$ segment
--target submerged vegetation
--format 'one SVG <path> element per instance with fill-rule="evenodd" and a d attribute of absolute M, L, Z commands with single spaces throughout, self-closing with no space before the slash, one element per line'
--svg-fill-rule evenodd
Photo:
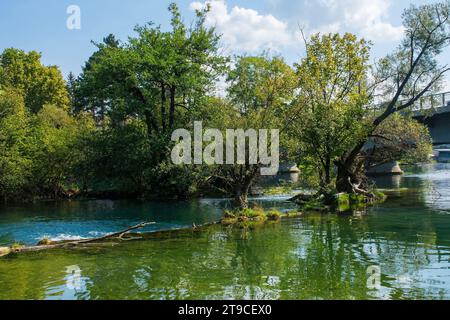
<path fill-rule="evenodd" d="M 294 211 L 283 213 L 277 210 L 273 209 L 267 211 L 259 206 L 256 206 L 252 208 L 240 209 L 236 209 L 232 211 L 226 210 L 223 215 L 223 219 L 221 220 L 221 224 L 225 226 L 236 226 L 243 229 L 251 228 L 255 228 L 256 226 L 260 226 L 268 222 L 274 222 L 278 221 L 283 218 L 291 218 L 298 217 L 302 216 L 302 213 L 298 211 Z"/>
<path fill-rule="evenodd" d="M 299 205 L 303 210 L 308 211 L 343 213 L 353 212 L 360 209 L 382 203 L 387 199 L 387 196 L 382 192 L 378 190 L 374 190 L 367 194 L 349 193 L 338 193 L 332 190 L 330 191 L 323 191 L 313 194 L 300 194 L 295 196 L 291 200 Z"/>

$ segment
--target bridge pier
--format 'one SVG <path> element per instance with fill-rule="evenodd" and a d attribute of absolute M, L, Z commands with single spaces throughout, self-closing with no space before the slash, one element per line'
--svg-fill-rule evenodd
<path fill-rule="evenodd" d="M 404 173 L 399 164 L 397 161 L 395 161 L 388 163 L 379 165 L 369 169 L 366 173 L 370 176 L 374 176 L 393 175 L 401 175 Z"/>
<path fill-rule="evenodd" d="M 436 160 L 441 163 L 450 163 L 450 149 L 438 149 L 434 150 L 437 152 Z"/>

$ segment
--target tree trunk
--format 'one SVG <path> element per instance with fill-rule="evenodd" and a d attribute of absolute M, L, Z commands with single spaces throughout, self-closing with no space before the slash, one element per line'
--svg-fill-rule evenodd
<path fill-rule="evenodd" d="M 341 164 L 338 166 L 336 182 L 336 189 L 338 193 L 353 193 L 352 182 L 354 180 L 354 176 L 351 172 L 351 168 L 344 167 L 346 166 Z"/>
<path fill-rule="evenodd" d="M 162 129 L 165 134 L 166 130 L 166 99 L 167 101 L 166 94 L 166 88 L 164 83 L 161 83 L 161 115 Z"/>
<path fill-rule="evenodd" d="M 84 245 L 91 244 L 105 240 L 109 240 L 115 238 L 123 240 L 123 236 L 129 233 L 134 230 L 141 229 L 147 226 L 156 223 L 154 222 L 144 222 L 137 225 L 133 226 L 121 231 L 106 235 L 101 237 L 86 239 L 71 241 L 63 241 L 53 242 L 49 241 L 44 244 L 42 240 L 35 246 L 14 248 L 8 248 L 6 247 L 0 248 L 0 257 L 5 256 L 11 253 L 20 253 L 41 251 L 51 249 L 70 247 L 80 246 Z"/>
<path fill-rule="evenodd" d="M 234 201 L 236 206 L 241 210 L 247 209 L 248 207 L 248 195 L 241 193 L 243 194 L 238 195 L 236 194 Z"/>
<path fill-rule="evenodd" d="M 369 139 L 367 138 L 362 140 L 348 153 L 335 163 L 338 169 L 336 184 L 336 188 L 338 192 L 353 192 L 354 190 L 351 184 L 358 184 L 362 182 L 360 180 L 357 175 L 362 173 L 357 171 L 362 169 L 362 165 L 357 165 L 356 161 L 362 149 Z M 371 130 L 368 134 L 369 137 L 380 124 L 384 121 L 394 113 L 396 112 L 396 109 L 392 109 L 396 102 L 397 104 L 399 93 L 391 102 L 387 109 L 379 116 L 372 122 L 372 126 Z"/>
<path fill-rule="evenodd" d="M 360 182 L 358 178 L 358 172 L 355 172 L 357 158 L 365 144 L 366 144 L 367 140 L 364 140 L 354 147 L 347 155 L 342 157 L 340 160 L 335 162 L 335 164 L 337 167 L 337 171 L 336 188 L 338 192 L 352 193 L 353 191 L 352 184 L 356 184 Z"/>
<path fill-rule="evenodd" d="M 173 84 L 170 88 L 170 99 L 169 118 L 169 129 L 172 130 L 174 129 L 175 115 L 176 94 L 176 89 L 174 85 Z"/>
<path fill-rule="evenodd" d="M 331 160 L 328 156 L 327 158 L 324 169 L 325 171 L 325 181 L 324 181 L 326 186 L 329 186 L 331 183 Z"/>
<path fill-rule="evenodd" d="M 145 110 L 145 121 L 147 128 L 147 134 L 150 139 L 152 138 L 152 132 L 154 132 L 157 134 L 159 134 L 159 130 L 152 113 L 150 110 Z"/>
<path fill-rule="evenodd" d="M 242 186 L 240 186 L 236 187 L 235 192 L 234 202 L 237 207 L 242 210 L 247 209 L 248 207 L 248 196 L 250 189 L 250 184 Z"/>

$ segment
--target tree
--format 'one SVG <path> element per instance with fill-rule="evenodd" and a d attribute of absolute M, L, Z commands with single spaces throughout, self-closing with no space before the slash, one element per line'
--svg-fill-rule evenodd
<path fill-rule="evenodd" d="M 32 116 L 30 120 L 30 136 L 27 141 L 29 145 L 28 150 L 29 156 L 32 161 L 30 185 L 29 187 L 34 195 L 58 198 L 66 195 L 66 189 L 71 187 L 78 188 L 77 184 L 78 180 L 74 173 L 75 166 L 83 157 L 82 151 L 79 147 L 82 139 L 91 134 L 94 128 L 93 123 L 84 114 L 80 114 L 77 118 L 73 117 L 64 109 L 50 105 L 46 105 L 40 110 L 38 114 Z"/>
<path fill-rule="evenodd" d="M 403 13 L 403 24 L 405 28 L 405 37 L 396 51 L 379 61 L 373 73 L 373 82 L 371 86 L 374 98 L 380 97 L 382 104 L 378 115 L 372 120 L 367 134 L 360 139 L 347 151 L 343 153 L 335 163 L 338 169 L 338 173 L 336 185 L 338 190 L 351 192 L 354 185 L 361 185 L 361 179 L 361 151 L 371 136 L 384 121 L 393 115 L 414 106 L 427 93 L 438 88 L 445 74 L 450 68 L 439 64 L 438 57 L 450 43 L 450 1 L 446 2 L 419 6 L 412 6 Z"/>
<path fill-rule="evenodd" d="M 70 111 L 72 114 L 76 114 L 80 112 L 79 108 L 77 104 L 77 97 L 78 85 L 78 81 L 74 74 L 70 72 L 67 78 L 67 91 L 69 96 L 70 102 Z"/>
<path fill-rule="evenodd" d="M 130 120 L 115 128 L 108 126 L 100 130 L 97 130 L 82 140 L 82 153 L 85 157 L 76 164 L 77 177 L 83 180 L 84 191 L 89 191 L 90 188 L 93 192 L 115 193 L 120 192 L 124 195 L 142 196 L 145 191 L 149 189 L 151 182 L 145 174 L 146 170 L 152 165 L 148 156 L 151 152 L 150 144 L 147 138 L 145 123 L 139 120 Z"/>
<path fill-rule="evenodd" d="M 319 174 L 321 187 L 327 187 L 332 183 L 334 162 L 341 154 L 350 148 L 366 134 L 366 106 L 370 100 L 367 85 L 367 75 L 369 68 L 369 45 L 366 41 L 357 39 L 354 35 L 348 33 L 342 36 L 335 34 L 322 35 L 316 33 L 306 44 L 307 57 L 296 65 L 298 81 L 298 95 L 293 104 L 291 112 L 297 119 L 291 123 L 289 132 L 297 144 L 297 159 L 304 163 L 309 163 L 316 167 Z"/>
<path fill-rule="evenodd" d="M 120 49 L 120 41 L 117 40 L 114 35 L 110 34 L 104 38 L 102 43 L 93 43 L 98 49 L 88 60 L 83 67 L 81 75 L 76 79 L 69 79 L 69 92 L 72 96 L 72 108 L 74 113 L 83 112 L 83 111 L 91 113 L 93 118 L 98 124 L 102 124 L 107 112 L 107 109 L 111 109 L 111 97 L 109 85 L 103 79 L 103 77 L 98 77 L 95 68 L 97 62 L 100 63 L 110 55 L 112 51 Z"/>
<path fill-rule="evenodd" d="M 62 108 L 68 107 L 69 103 L 69 98 L 65 82 L 59 69 L 55 66 L 45 66 L 40 63 L 41 55 L 34 51 L 27 53 L 21 50 L 11 48 L 4 50 L 0 57 L 0 86 L 13 88 L 19 92 L 23 97 L 26 108 L 32 112 L 37 113 L 44 105 L 49 104 L 57 105 Z"/>
<path fill-rule="evenodd" d="M 405 161 L 411 163 L 427 162 L 432 151 L 432 140 L 428 128 L 424 125 L 409 117 L 394 114 L 377 127 L 372 136 L 370 141 L 361 152 L 364 162 L 364 168 L 369 169 L 378 165 L 395 161 Z"/>
<path fill-rule="evenodd" d="M 280 107 L 293 99 L 293 90 L 296 86 L 297 80 L 291 67 L 287 65 L 281 57 L 276 57 L 270 58 L 264 54 L 260 56 L 239 57 L 235 66 L 228 74 L 227 81 L 229 85 L 228 92 L 228 97 L 233 104 L 238 107 L 241 113 L 244 114 L 252 110 L 265 109 L 269 109 L 274 106 Z"/>
<path fill-rule="evenodd" d="M 27 156 L 26 147 L 26 140 L 29 134 L 28 120 L 26 116 L 26 112 L 23 99 L 16 91 L 9 89 L 7 90 L 0 90 L 0 199 L 5 200 L 16 197 L 27 184 L 30 177 L 31 159 Z"/>
<path fill-rule="evenodd" d="M 208 110 L 206 105 L 219 77 L 224 73 L 228 59 L 219 55 L 219 39 L 214 29 L 205 27 L 205 15 L 207 10 L 197 12 L 196 20 L 189 26 L 184 25 L 176 4 L 172 4 L 168 7 L 172 15 L 170 30 L 165 31 L 151 23 L 135 28 L 136 36 L 129 38 L 126 43 L 119 42 L 111 35 L 105 38 L 102 44 L 97 44 L 98 50 L 87 62 L 78 80 L 77 105 L 81 105 L 81 110 L 90 111 L 104 132 L 97 135 L 98 141 L 92 141 L 93 145 L 106 152 L 93 155 L 93 159 L 101 159 L 97 163 L 112 170 L 104 170 L 93 165 L 100 170 L 95 176 L 100 177 L 102 173 L 108 173 L 104 177 L 120 189 L 130 190 L 129 186 L 133 184 L 133 192 L 141 194 L 162 193 L 170 190 L 177 194 L 192 190 L 191 185 L 195 185 L 196 177 L 195 169 L 189 170 L 172 164 L 169 157 L 172 144 L 171 135 L 175 128 L 189 128 L 198 115 L 204 116 Z M 179 185 L 173 186 L 173 175 L 183 173 Z M 124 142 L 130 148 L 124 153 Z M 110 154 L 109 159 L 100 155 Z"/>
<path fill-rule="evenodd" d="M 257 56 L 253 57 L 238 57 L 234 67 L 230 72 L 227 79 L 229 86 L 227 92 L 229 102 L 223 102 L 223 116 L 219 118 L 216 128 L 229 129 L 255 130 L 257 132 L 261 129 L 280 129 L 287 107 L 293 98 L 296 80 L 294 71 L 279 57 Z M 229 164 L 218 166 L 214 173 L 215 181 L 228 193 L 234 196 L 236 205 L 242 209 L 247 208 L 250 189 L 260 174 L 260 169 L 264 165 L 260 156 L 255 163 L 251 163 L 250 159 L 258 151 L 250 148 L 250 142 L 245 147 L 246 158 L 243 164 Z M 271 139 L 269 135 L 267 148 L 271 149 Z"/>
<path fill-rule="evenodd" d="M 171 132 L 176 126 L 186 124 L 190 118 L 185 116 L 195 108 L 213 88 L 217 79 L 223 72 L 226 60 L 218 54 L 218 45 L 219 37 L 214 33 L 214 29 L 206 28 L 204 24 L 206 10 L 197 12 L 197 18 L 192 27 L 186 27 L 183 23 L 178 9 L 175 4 L 171 4 L 169 8 L 172 15 L 172 30 L 167 32 L 151 23 L 147 25 L 136 27 L 137 37 L 130 38 L 128 43 L 120 46 L 102 46 L 98 48 L 103 52 L 97 55 L 85 69 L 81 79 L 81 88 L 89 88 L 96 93 L 96 88 L 106 88 L 100 91 L 102 95 L 99 100 L 109 104 L 107 108 L 112 120 L 119 122 L 129 117 L 143 119 L 147 126 L 148 135 L 151 139 L 162 138 L 165 146 Z"/>
<path fill-rule="evenodd" d="M 71 117 L 68 113 L 68 95 L 66 84 L 57 68 L 43 66 L 40 62 L 40 55 L 35 52 L 26 53 L 16 49 L 7 49 L 0 56 L 0 196 L 3 200 L 18 199 L 19 197 L 23 200 L 35 196 L 58 196 L 64 193 L 64 188 L 72 182 L 76 182 L 72 172 L 73 165 L 79 158 L 78 150 L 75 145 L 80 138 L 80 132 L 87 133 L 89 126 L 81 114 L 78 118 Z M 50 105 L 54 103 L 59 105 Z"/>

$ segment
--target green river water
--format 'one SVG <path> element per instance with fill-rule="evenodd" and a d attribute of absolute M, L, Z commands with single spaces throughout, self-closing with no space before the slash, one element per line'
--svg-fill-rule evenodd
<path fill-rule="evenodd" d="M 354 215 L 340 216 L 332 214 L 307 214 L 300 218 L 288 219 L 247 232 L 215 225 L 203 232 L 185 232 L 174 236 L 141 241 L 125 242 L 112 247 L 71 250 L 57 250 L 0 258 L 0 299 L 450 299 L 450 165 L 438 164 L 419 168 L 402 177 L 379 179 L 378 186 L 398 189 L 386 203 Z M 151 203 L 116 201 L 77 201 L 26 206 L 9 206 L 0 208 L 0 246 L 18 242 L 33 244 L 44 236 L 54 239 L 74 239 L 101 235 L 143 221 L 156 221 L 156 224 L 143 231 L 177 228 L 217 220 L 228 203 L 223 200 L 210 199 L 182 203 Z M 292 208 L 292 204 L 286 201 L 288 195 L 256 199 L 265 207 L 275 207 L 282 210 Z M 375 268 L 381 272 L 380 287 L 368 286 L 368 268 Z"/>

